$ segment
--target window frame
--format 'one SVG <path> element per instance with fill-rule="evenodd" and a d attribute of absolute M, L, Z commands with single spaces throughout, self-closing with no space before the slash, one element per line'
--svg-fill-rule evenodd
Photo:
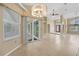
<path fill-rule="evenodd" d="M 20 37 L 21 36 L 21 32 L 20 32 L 21 17 L 20 14 L 17 13 L 16 11 L 10 9 L 11 11 L 15 12 L 16 14 L 18 14 L 18 19 L 20 20 L 18 21 L 17 26 L 19 26 L 18 29 L 19 29 L 18 35 L 14 35 L 10 37 L 5 37 L 5 29 L 4 29 L 5 23 L 8 23 L 8 20 L 5 21 L 5 18 L 3 18 L 3 38 L 4 40 L 11 40 Z M 3 16 L 4 16 L 5 10 L 3 10 Z M 16 23 L 12 21 L 12 22 L 10 21 L 11 23 L 8 24 Z M 4 8 L 4 9 L 7 9 L 7 8 Z M 9 9 L 9 8 L 8 9 Z"/>
<path fill-rule="evenodd" d="M 68 33 L 71 33 L 71 34 L 79 34 L 79 31 L 77 31 L 78 28 L 76 26 L 79 25 L 79 23 L 76 22 L 79 21 L 78 19 L 79 19 L 79 17 L 74 17 L 74 18 L 71 18 L 66 21 L 68 22 L 68 29 L 67 30 L 68 30 Z M 71 30 L 71 28 L 74 28 L 75 30 Z M 72 21 L 73 21 L 73 24 Z M 70 28 L 70 27 L 72 27 Z M 77 28 L 77 29 L 76 28 Z"/>

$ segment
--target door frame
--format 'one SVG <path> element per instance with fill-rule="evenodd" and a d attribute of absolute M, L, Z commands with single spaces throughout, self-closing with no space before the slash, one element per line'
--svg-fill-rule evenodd
<path fill-rule="evenodd" d="M 23 21 L 24 23 L 23 27 L 24 26 L 23 30 L 24 28 L 23 33 L 24 37 L 23 35 L 25 41 L 26 39 L 26 42 L 24 43 L 28 44 L 29 43 L 28 38 L 28 36 L 26 35 L 31 34 L 31 39 L 33 40 L 29 42 L 31 42 L 35 41 L 34 38 L 34 37 L 38 39 L 36 40 L 40 40 L 41 28 L 41 24 L 39 19 L 37 18 L 31 18 L 34 20 L 32 22 L 28 22 L 27 20 L 27 16 L 26 18 L 25 16 Z M 38 38 L 34 36 L 34 22 L 37 21 L 39 22 L 39 37 Z M 30 27 L 31 33 L 28 32 L 28 24 L 30 24 Z M 26 19 L 26 24 L 25 22 Z M 25 29 L 25 27 L 26 27 L 26 28 Z"/>

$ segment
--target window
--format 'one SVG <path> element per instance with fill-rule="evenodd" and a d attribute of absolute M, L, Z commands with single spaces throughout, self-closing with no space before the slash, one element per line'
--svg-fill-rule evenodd
<path fill-rule="evenodd" d="M 4 24 L 4 37 L 5 39 L 9 39 L 13 38 L 18 37 L 20 33 L 19 32 L 20 27 L 19 29 L 20 25 L 19 27 L 20 24 L 20 20 L 19 22 L 20 18 L 20 15 L 13 11 L 7 8 L 5 8 L 4 13 L 4 17 L 3 15 L 4 21 L 3 20 Z"/>
<path fill-rule="evenodd" d="M 75 18 L 70 20 L 69 21 L 70 24 L 69 25 L 69 32 L 78 33 L 79 33 L 79 18 Z"/>

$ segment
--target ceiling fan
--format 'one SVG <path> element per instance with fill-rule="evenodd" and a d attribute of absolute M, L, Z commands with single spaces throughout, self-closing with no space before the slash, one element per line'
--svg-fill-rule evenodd
<path fill-rule="evenodd" d="M 54 9 L 53 8 L 53 13 L 50 15 L 54 16 L 59 15 L 57 12 L 56 14 Z"/>

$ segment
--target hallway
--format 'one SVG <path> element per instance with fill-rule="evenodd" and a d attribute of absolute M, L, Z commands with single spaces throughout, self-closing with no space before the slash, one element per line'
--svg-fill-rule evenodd
<path fill-rule="evenodd" d="M 79 6 L 78 8 L 79 3 L 43 3 L 45 4 L 39 3 L 41 4 L 37 3 L 38 4 L 34 3 L 33 4 L 31 3 L 10 3 L 12 4 L 6 3 L 2 3 L 4 4 L 0 4 L 0 55 L 3 56 L 79 56 Z"/>
<path fill-rule="evenodd" d="M 79 40 L 78 41 L 79 37 L 78 35 L 75 35 L 66 34 L 62 35 L 54 34 L 50 34 L 48 35 L 44 38 L 40 40 L 38 40 L 34 42 L 28 44 L 21 47 L 11 54 L 9 55 L 12 56 L 16 56 L 14 55 L 19 56 L 75 56 L 79 55 L 79 42 L 78 44 Z"/>

